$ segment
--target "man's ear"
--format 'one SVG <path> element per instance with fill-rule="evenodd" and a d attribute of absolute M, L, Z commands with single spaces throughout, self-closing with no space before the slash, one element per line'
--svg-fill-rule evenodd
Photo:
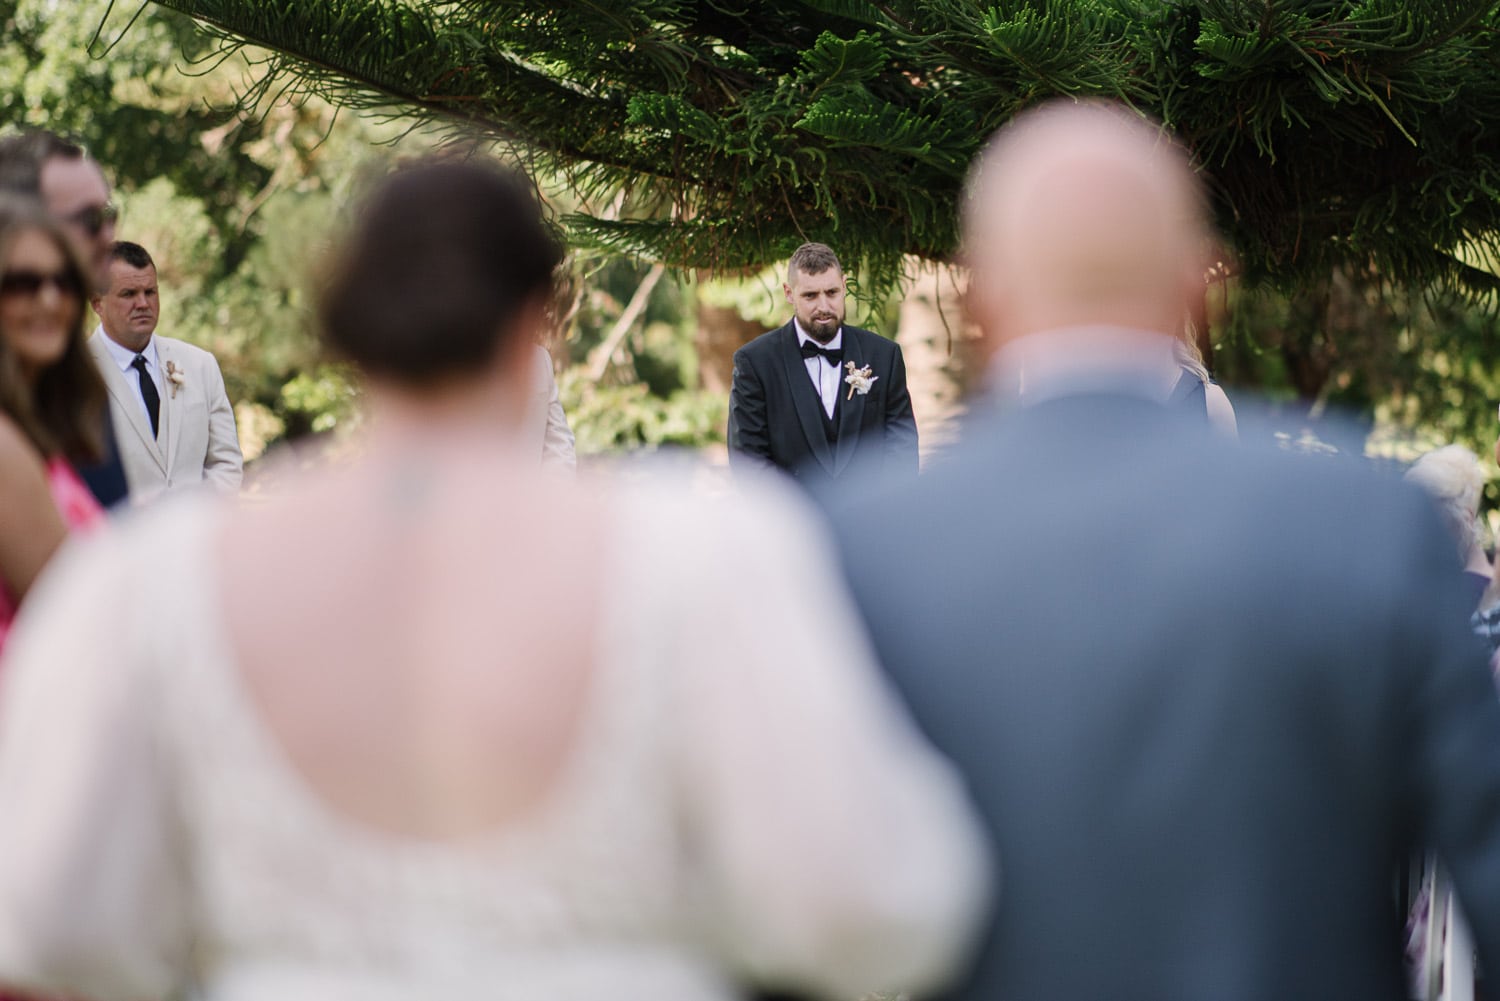
<path fill-rule="evenodd" d="M 100 306 L 102 300 L 102 296 L 98 295 L 93 295 L 88 298 L 89 305 L 97 315 L 103 315 Z"/>
<path fill-rule="evenodd" d="M 792 294 L 789 285 L 783 282 L 783 290 L 786 303 L 793 304 Z"/>

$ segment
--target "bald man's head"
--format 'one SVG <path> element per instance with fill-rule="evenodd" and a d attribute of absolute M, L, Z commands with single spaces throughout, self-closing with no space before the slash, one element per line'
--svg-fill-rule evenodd
<path fill-rule="evenodd" d="M 993 139 L 972 172 L 964 218 L 965 251 L 973 272 L 970 289 L 971 309 L 993 348 L 1024 334 L 1080 325 L 1113 325 L 1177 335 L 1185 319 L 1201 310 L 1209 244 L 1202 192 L 1184 152 L 1149 121 L 1121 107 L 1097 102 L 1054 102 L 1019 116 Z"/>

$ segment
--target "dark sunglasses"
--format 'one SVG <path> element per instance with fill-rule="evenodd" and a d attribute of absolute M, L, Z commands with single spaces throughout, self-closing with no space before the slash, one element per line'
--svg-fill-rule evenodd
<path fill-rule="evenodd" d="M 65 217 L 65 221 L 82 229 L 91 237 L 97 237 L 106 225 L 114 224 L 118 218 L 118 209 L 112 204 L 107 203 L 103 205 L 88 206 Z"/>
<path fill-rule="evenodd" d="M 63 295 L 77 295 L 82 292 L 77 276 L 70 271 L 65 271 L 47 274 L 25 270 L 6 272 L 0 279 L 0 295 L 15 295 L 36 296 L 45 285 L 50 285 Z"/>

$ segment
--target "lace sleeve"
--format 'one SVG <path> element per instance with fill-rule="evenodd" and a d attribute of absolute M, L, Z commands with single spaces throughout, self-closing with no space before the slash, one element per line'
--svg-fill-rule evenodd
<path fill-rule="evenodd" d="M 877 672 L 873 654 L 811 517 L 792 497 L 753 500 L 734 512 L 735 537 L 707 543 L 699 554 L 709 560 L 683 613 L 693 621 L 691 646 L 682 659 L 679 711 L 689 843 L 705 890 L 705 929 L 728 964 L 757 985 L 847 999 L 872 992 L 927 991 L 953 976 L 988 898 L 989 873 L 979 825 L 956 773 L 925 744 Z"/>
<path fill-rule="evenodd" d="M 168 996 L 179 981 L 185 953 L 184 884 L 169 806 L 170 798 L 152 724 L 153 695 L 143 670 L 154 620 L 147 609 L 139 573 L 116 538 L 100 538 L 66 547 L 27 601 L 0 667 L 0 984 L 42 993 L 89 997 L 93 1001 L 135 1001 Z"/>

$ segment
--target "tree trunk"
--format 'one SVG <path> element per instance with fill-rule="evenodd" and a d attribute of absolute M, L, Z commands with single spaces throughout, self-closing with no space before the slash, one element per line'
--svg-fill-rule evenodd
<path fill-rule="evenodd" d="M 734 351 L 765 331 L 758 322 L 744 320 L 733 307 L 707 304 L 700 298 L 697 304 L 697 332 L 695 340 L 701 388 L 712 392 L 728 394 L 731 384 Z"/>
<path fill-rule="evenodd" d="M 965 398 L 982 377 L 982 362 L 977 356 L 978 332 L 967 319 L 961 303 L 968 273 L 957 267 L 922 263 L 911 257 L 909 274 L 914 275 L 901 305 L 896 339 L 903 351 L 923 463 L 952 444 L 956 437 L 959 418 L 966 409 Z"/>

